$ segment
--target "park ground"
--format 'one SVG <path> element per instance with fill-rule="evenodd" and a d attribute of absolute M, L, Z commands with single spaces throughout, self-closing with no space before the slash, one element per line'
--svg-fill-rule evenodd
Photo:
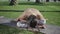
<path fill-rule="evenodd" d="M 47 23 L 48 24 L 50 24 L 60 26 L 60 2 L 54 2 L 50 3 L 52 2 L 42 3 L 37 4 L 33 2 L 29 2 L 19 3 L 18 5 L 14 6 L 9 6 L 9 3 L 8 5 L 9 2 L 1 2 L 0 0 L 0 16 L 5 16 L 7 18 L 14 18 L 14 19 L 21 15 L 24 10 L 28 8 L 35 8 L 39 10 L 40 12 L 41 10 L 41 12 L 44 16 L 47 20 L 48 18 Z M 27 30 L 23 31 L 25 30 L 20 30 L 15 28 L 3 25 L 0 25 L 0 34 L 33 34 L 33 32 L 25 31 Z M 4 5 L 4 3 L 5 3 L 5 4 Z"/>

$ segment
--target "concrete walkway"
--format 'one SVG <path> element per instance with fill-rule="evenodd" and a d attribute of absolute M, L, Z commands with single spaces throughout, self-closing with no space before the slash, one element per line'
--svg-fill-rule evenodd
<path fill-rule="evenodd" d="M 47 25 L 46 24 L 47 28 L 40 31 L 43 32 L 47 34 L 60 34 L 60 27 L 58 26 L 51 25 Z M 14 19 L 2 18 L 0 18 L 0 24 L 3 24 L 8 26 L 17 27 L 16 24 L 16 22 L 12 22 L 10 21 Z"/>

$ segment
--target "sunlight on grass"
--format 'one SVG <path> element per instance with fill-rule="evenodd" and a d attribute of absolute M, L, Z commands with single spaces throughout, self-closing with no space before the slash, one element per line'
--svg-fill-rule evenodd
<path fill-rule="evenodd" d="M 28 8 L 35 8 L 41 11 L 60 11 L 60 6 L 39 6 L 27 5 L 18 5 L 16 6 L 0 6 L 0 10 L 24 10 Z"/>
<path fill-rule="evenodd" d="M 48 19 L 47 22 L 47 24 L 58 25 L 60 26 L 60 12 L 42 12 L 45 18 Z"/>
<path fill-rule="evenodd" d="M 60 12 L 42 12 L 42 13 L 47 20 L 48 18 L 47 23 L 47 24 L 51 24 L 58 25 L 60 26 Z M 15 18 L 19 17 L 22 13 L 23 12 L 0 12 L 0 16 L 4 16 L 8 18 Z"/>

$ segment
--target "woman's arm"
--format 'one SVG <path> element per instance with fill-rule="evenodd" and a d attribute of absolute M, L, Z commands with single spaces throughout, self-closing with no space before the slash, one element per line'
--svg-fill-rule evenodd
<path fill-rule="evenodd" d="M 26 21 L 27 17 L 26 15 L 22 16 L 17 19 L 17 21 L 26 22 L 28 21 Z"/>

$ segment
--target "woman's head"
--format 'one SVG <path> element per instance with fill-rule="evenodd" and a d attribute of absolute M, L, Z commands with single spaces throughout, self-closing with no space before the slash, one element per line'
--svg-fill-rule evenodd
<path fill-rule="evenodd" d="M 35 28 L 36 24 L 37 26 L 37 22 L 36 19 L 35 21 L 36 17 L 35 15 L 30 15 L 28 18 L 28 20 L 30 27 Z"/>
<path fill-rule="evenodd" d="M 36 16 L 34 15 L 30 15 L 28 18 L 28 20 L 32 20 L 36 19 Z"/>

